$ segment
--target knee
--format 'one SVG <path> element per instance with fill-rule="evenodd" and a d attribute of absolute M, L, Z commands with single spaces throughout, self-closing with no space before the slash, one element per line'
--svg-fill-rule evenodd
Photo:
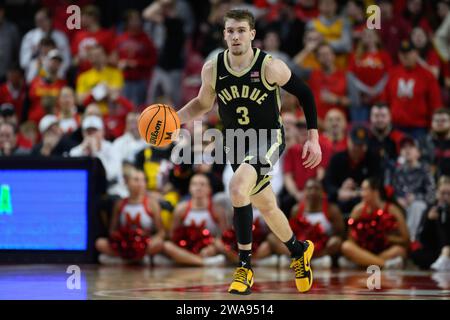
<path fill-rule="evenodd" d="M 330 238 L 327 243 L 327 253 L 331 255 L 337 255 L 341 250 L 342 243 L 342 239 L 340 237 L 334 236 Z"/>
<path fill-rule="evenodd" d="M 250 203 L 250 197 L 249 195 L 239 183 L 230 183 L 230 187 L 229 192 L 230 190 L 230 196 L 232 203 L 233 206 L 236 207 L 244 206 Z"/>
<path fill-rule="evenodd" d="M 341 246 L 341 250 L 344 255 L 348 255 L 349 254 L 353 251 L 354 245 L 351 241 L 347 240 L 343 242 Z"/>
<path fill-rule="evenodd" d="M 407 250 L 403 247 L 398 245 L 394 245 L 392 248 L 394 256 L 399 256 L 405 258 L 407 257 Z"/>

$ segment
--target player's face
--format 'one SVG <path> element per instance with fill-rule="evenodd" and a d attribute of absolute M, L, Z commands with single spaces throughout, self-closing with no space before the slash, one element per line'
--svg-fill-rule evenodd
<path fill-rule="evenodd" d="M 244 20 L 240 21 L 232 19 L 227 19 L 225 23 L 224 35 L 224 39 L 231 54 L 237 56 L 243 55 L 251 48 L 251 42 L 254 38 L 256 33 L 255 29 L 251 30 L 248 21 Z"/>

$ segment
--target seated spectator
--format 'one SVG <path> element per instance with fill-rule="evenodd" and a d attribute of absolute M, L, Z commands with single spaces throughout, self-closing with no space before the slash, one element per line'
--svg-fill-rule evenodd
<path fill-rule="evenodd" d="M 332 257 L 336 257 L 340 252 L 340 248 L 343 241 L 345 231 L 345 227 L 341 212 L 337 206 L 328 202 L 320 181 L 313 179 L 309 179 L 306 183 L 304 190 L 304 199 L 295 205 L 292 209 L 290 215 L 291 225 L 295 225 L 295 219 L 301 219 L 303 225 L 307 223 L 311 226 L 320 226 L 321 230 L 324 234 L 317 234 L 318 230 L 314 235 L 318 238 L 315 240 L 325 239 L 322 246 L 317 244 L 314 254 L 314 258 L 311 262 L 313 267 L 327 269 L 331 268 L 332 264 Z M 275 252 L 285 257 L 283 258 L 290 258 L 290 254 L 285 245 L 272 234 L 270 234 L 268 240 L 271 244 Z M 302 230 L 294 230 L 294 232 L 302 232 Z M 295 235 L 299 238 L 299 234 Z"/>
<path fill-rule="evenodd" d="M 114 151 L 121 159 L 121 163 L 125 162 L 134 163 L 137 153 L 146 148 L 147 144 L 141 137 L 138 130 L 138 125 L 139 113 L 129 112 L 126 117 L 126 122 L 125 133 L 121 136 L 114 140 L 113 145 Z"/>
<path fill-rule="evenodd" d="M 300 70 L 298 70 L 298 66 L 293 62 L 288 54 L 280 50 L 280 46 L 281 44 L 279 35 L 274 31 L 269 31 L 264 35 L 263 44 L 263 50 L 269 54 L 273 57 L 281 60 L 286 63 L 293 73 L 299 76 L 300 74 Z"/>
<path fill-rule="evenodd" d="M 407 227 L 401 210 L 395 205 L 383 199 L 381 190 L 383 187 L 379 180 L 375 178 L 364 179 L 361 189 L 362 202 L 358 203 L 352 211 L 349 223 L 351 229 L 348 238 L 342 245 L 342 252 L 345 257 L 338 260 L 341 267 L 345 267 L 355 264 L 362 267 L 367 267 L 371 265 L 376 265 L 382 268 L 389 269 L 402 269 L 404 265 L 404 260 L 407 256 L 407 250 L 409 243 L 409 236 Z M 362 233 L 367 234 L 368 230 L 364 228 L 357 232 L 352 232 L 358 223 L 366 224 L 374 221 L 377 223 L 381 215 L 385 215 L 385 220 L 391 220 L 395 223 L 391 226 L 385 225 L 377 226 L 376 232 L 376 236 L 366 238 Z M 383 237 L 386 241 L 378 240 Z M 371 226 L 368 228 L 375 228 Z"/>
<path fill-rule="evenodd" d="M 66 136 L 65 136 L 61 128 L 60 129 L 58 118 L 54 115 L 45 115 L 40 121 L 39 126 L 39 130 L 42 140 L 42 141 L 34 146 L 30 155 L 47 157 L 52 156 L 68 156 L 70 151 L 76 144 Z"/>
<path fill-rule="evenodd" d="M 413 139 L 409 137 L 405 137 L 401 142 L 400 147 L 400 164 L 395 170 L 393 177 L 392 184 L 395 196 L 399 204 L 405 209 L 407 214 L 406 218 L 409 231 L 412 240 L 415 240 L 419 224 L 422 218 L 422 214 L 426 207 L 434 201 L 435 189 L 434 179 L 427 166 L 419 161 L 420 157 L 420 151 L 417 142 Z"/>
<path fill-rule="evenodd" d="M 323 35 L 314 29 L 310 29 L 305 31 L 303 39 L 303 48 L 294 56 L 293 60 L 298 66 L 300 68 L 306 71 L 320 70 L 321 66 L 315 54 L 317 48 L 323 41 Z"/>
<path fill-rule="evenodd" d="M 431 117 L 434 110 L 442 106 L 439 86 L 437 81 L 432 74 L 417 63 L 418 53 L 410 41 L 402 41 L 399 54 L 400 64 L 392 68 L 389 74 L 389 79 L 385 89 L 383 100 L 387 102 L 391 109 L 393 122 L 396 127 L 401 130 L 417 139 L 425 135 L 431 122 Z"/>
<path fill-rule="evenodd" d="M 398 53 L 400 46 L 401 40 L 409 38 L 410 33 L 411 29 L 407 21 L 400 15 L 395 15 L 393 7 L 393 2 L 390 0 L 380 0 L 379 2 L 381 23 L 381 27 L 379 31 L 381 41 L 384 47 L 389 53 L 394 62 L 398 62 Z"/>
<path fill-rule="evenodd" d="M 440 63 L 440 59 L 433 46 L 425 30 L 420 27 L 416 27 L 412 30 L 411 37 L 411 41 L 415 48 L 417 49 L 418 53 L 417 63 L 430 72 L 438 79 L 439 77 Z"/>
<path fill-rule="evenodd" d="M 40 76 L 45 76 L 46 74 L 45 66 L 44 66 L 48 53 L 52 50 L 57 48 L 55 43 L 53 39 L 49 37 L 45 37 L 40 40 L 36 52 L 37 52 L 30 62 L 26 70 L 25 76 L 26 84 L 30 84 L 35 77 Z"/>
<path fill-rule="evenodd" d="M 450 271 L 450 209 L 450 178 L 447 176 L 441 176 L 438 182 L 438 186 L 436 194 L 436 202 L 425 211 L 419 230 L 418 239 L 418 248 L 412 251 L 411 256 L 412 260 L 420 267 L 424 269 L 430 268 L 437 271 Z"/>
<path fill-rule="evenodd" d="M 8 69 L 13 65 L 18 64 L 18 55 L 20 44 L 20 35 L 17 27 L 15 24 L 5 17 L 5 4 L 2 2 L 0 2 L 0 39 L 3 39 L 0 43 L 0 52 L 2 52 L 2 57 L 0 60 L 0 84 L 4 81 L 7 74 Z"/>
<path fill-rule="evenodd" d="M 16 126 L 8 122 L 0 123 L 0 156 L 18 156 L 27 155 L 29 152 L 25 149 L 20 148 L 17 144 L 17 130 Z"/>
<path fill-rule="evenodd" d="M 348 96 L 346 76 L 344 71 L 336 69 L 335 64 L 335 55 L 331 46 L 327 44 L 320 44 L 317 49 L 317 57 L 322 69 L 312 71 L 309 78 L 309 84 L 314 95 L 317 107 L 319 126 L 323 126 L 323 121 L 326 114 L 330 109 L 335 108 L 339 109 L 347 115 L 350 102 Z"/>
<path fill-rule="evenodd" d="M 6 103 L 10 103 L 14 108 L 14 112 L 18 119 L 18 122 L 21 123 L 24 119 L 24 109 L 27 94 L 27 90 L 26 88 L 22 70 L 18 67 L 10 67 L 7 72 L 6 82 L 0 85 L 0 104 Z"/>
<path fill-rule="evenodd" d="M 71 49 L 73 57 L 73 63 L 78 69 L 78 73 L 81 73 L 91 68 L 92 61 L 89 57 L 91 48 L 98 46 L 102 48 L 109 55 L 112 51 L 115 37 L 115 33 L 110 30 L 102 28 L 100 24 L 100 11 L 95 5 L 87 5 L 81 9 L 81 29 L 76 31 L 71 42 Z"/>
<path fill-rule="evenodd" d="M 321 135 L 331 146 L 331 156 L 339 152 L 347 150 L 347 121 L 345 115 L 341 110 L 337 109 L 331 109 L 325 114 L 324 126 L 324 130 Z"/>
<path fill-rule="evenodd" d="M 76 90 L 78 103 L 82 105 L 87 105 L 87 99 L 98 102 L 100 106 L 102 114 L 104 115 L 108 113 L 108 104 L 105 100 L 108 94 L 111 89 L 122 90 L 124 83 L 122 72 L 118 69 L 107 65 L 107 57 L 103 48 L 99 45 L 93 45 L 88 51 L 89 55 L 89 59 L 92 65 L 92 68 L 80 74 L 77 80 Z"/>
<path fill-rule="evenodd" d="M 351 26 L 347 20 L 337 15 L 337 4 L 335 0 L 319 0 L 319 17 L 308 22 L 307 29 L 314 29 L 322 34 L 323 38 L 331 47 L 336 54 L 336 66 L 339 68 L 346 68 L 347 64 L 347 54 L 352 50 L 352 41 Z"/>
<path fill-rule="evenodd" d="M 104 127 L 102 119 L 97 116 L 88 116 L 83 119 L 81 128 L 82 128 L 83 139 L 82 143 L 71 149 L 70 154 L 71 157 L 94 157 L 99 158 L 106 172 L 106 178 L 108 182 L 108 194 L 112 196 L 127 197 L 127 191 L 123 189 L 123 182 L 122 170 L 118 155 L 115 154 L 111 143 L 104 139 Z"/>
<path fill-rule="evenodd" d="M 140 229 L 151 239 L 146 249 L 146 253 L 152 256 L 162 251 L 165 232 L 161 220 L 159 203 L 146 194 L 146 185 L 145 176 L 143 172 L 139 170 L 133 169 L 129 174 L 126 180 L 129 197 L 117 200 L 113 208 L 111 223 L 109 229 L 109 237 L 118 232 L 119 234 L 122 228 L 128 229 Z M 126 262 L 131 262 L 124 259 L 119 258 L 120 252 L 111 245 L 111 241 L 107 238 L 101 237 L 96 240 L 95 244 L 96 248 L 100 253 L 99 259 L 100 263 L 107 264 Z"/>
<path fill-rule="evenodd" d="M 400 143 L 405 134 L 394 128 L 392 124 L 391 112 L 388 105 L 384 103 L 378 103 L 373 105 L 370 111 L 370 127 L 369 148 L 372 152 L 377 153 L 383 162 L 383 166 L 387 166 L 391 163 L 395 163 L 396 162 L 400 152 Z"/>
<path fill-rule="evenodd" d="M 124 92 L 124 96 L 131 101 L 137 107 L 143 107 L 146 97 L 146 90 L 151 73 L 153 68 L 156 63 L 157 55 L 156 49 L 154 44 L 143 30 L 142 23 L 139 11 L 135 10 L 130 10 L 126 13 L 125 32 L 118 36 L 115 41 L 113 55 L 113 59 L 118 61 L 117 65 L 120 70 L 122 70 L 125 81 Z"/>
<path fill-rule="evenodd" d="M 29 89 L 30 107 L 28 114 L 28 120 L 34 121 L 35 123 L 39 123 L 40 119 L 46 114 L 55 114 L 56 100 L 62 87 L 66 86 L 66 80 L 59 78 L 58 71 L 61 67 L 62 57 L 60 53 L 56 48 L 47 54 L 45 65 L 46 72 L 45 76 L 37 76 L 32 82 Z"/>
<path fill-rule="evenodd" d="M 352 0 L 348 1 L 345 9 L 347 17 L 351 25 L 352 39 L 353 43 L 360 40 L 363 32 L 367 30 L 366 8 L 364 1 L 360 0 Z"/>
<path fill-rule="evenodd" d="M 368 148 L 368 130 L 362 126 L 354 126 L 349 133 L 347 140 L 348 149 L 335 154 L 331 159 L 326 171 L 324 181 L 324 187 L 328 195 L 330 201 L 337 204 L 345 217 L 348 217 L 353 208 L 360 200 L 360 192 L 359 187 L 364 179 L 373 176 L 382 177 L 382 171 L 380 167 L 380 159 L 376 154 L 372 154 Z"/>
<path fill-rule="evenodd" d="M 433 174 L 437 177 L 443 175 L 450 176 L 450 111 L 446 108 L 441 108 L 436 110 L 435 110 L 432 117 L 431 128 L 430 132 L 419 141 L 419 144 L 423 161 L 431 165 Z"/>
<path fill-rule="evenodd" d="M 58 30 L 53 29 L 52 24 L 52 20 L 49 9 L 43 8 L 36 12 L 35 17 L 35 22 L 36 28 L 29 31 L 23 37 L 20 50 L 20 65 L 28 75 L 28 69 L 35 67 L 32 61 L 39 56 L 40 44 L 41 40 L 46 37 L 51 38 L 56 46 L 60 53 L 61 67 L 57 72 L 58 78 L 65 78 L 65 73 L 70 65 L 71 59 L 69 42 L 65 34 Z"/>
<path fill-rule="evenodd" d="M 331 154 L 331 145 L 321 136 L 319 136 L 319 142 L 322 148 L 322 162 L 316 168 L 310 169 L 305 169 L 300 160 L 304 144 L 307 138 L 307 130 L 306 125 L 304 122 L 303 125 L 299 127 L 299 135 L 303 139 L 298 143 L 292 146 L 284 153 L 282 160 L 282 170 L 283 184 L 284 188 L 279 196 L 281 210 L 288 216 L 293 206 L 304 199 L 304 192 L 303 190 L 307 181 L 312 178 L 316 178 L 322 181 L 326 169 L 330 160 Z"/>
<path fill-rule="evenodd" d="M 33 127 L 34 123 L 26 122 L 19 126 L 18 116 L 16 115 L 14 106 L 9 103 L 4 103 L 0 105 L 0 123 L 9 123 L 20 129 L 17 135 L 17 146 L 23 149 L 31 149 L 34 143 L 32 143 L 36 140 L 37 136 L 33 137 L 27 135 L 26 132 L 28 130 L 24 130 L 28 124 L 31 124 L 30 129 Z"/>
<path fill-rule="evenodd" d="M 350 111 L 352 122 L 366 122 L 369 118 L 369 107 L 376 101 L 377 101 L 383 92 L 388 79 L 388 72 L 392 65 L 392 62 L 389 54 L 381 48 L 381 44 L 379 40 L 376 30 L 365 29 L 362 33 L 361 39 L 356 44 L 355 52 L 350 54 L 349 63 L 349 72 L 347 76 L 348 89 L 351 102 Z"/>
<path fill-rule="evenodd" d="M 406 21 L 409 25 L 409 31 L 417 27 L 421 28 L 428 33 L 432 33 L 432 29 L 427 19 L 426 15 L 427 9 L 424 4 L 422 0 L 407 0 L 405 8 L 403 12 L 403 16 Z"/>
<path fill-rule="evenodd" d="M 212 236 L 219 238 L 227 228 L 226 217 L 215 210 L 211 197 L 211 188 L 208 177 L 203 174 L 195 174 L 191 179 L 189 185 L 189 191 L 191 198 L 181 202 L 176 206 L 170 233 L 170 238 L 175 239 L 179 227 L 190 227 L 193 223 L 197 226 L 203 225 L 205 229 L 209 231 Z M 164 253 L 173 259 L 177 264 L 195 266 L 223 265 L 225 262 L 225 257 L 219 254 L 214 242 L 204 247 L 198 252 L 193 252 L 187 248 L 180 247 L 180 243 L 176 243 L 172 241 L 164 241 Z M 178 239 L 187 243 L 188 239 Z"/>
<path fill-rule="evenodd" d="M 67 87 L 67 86 L 62 88 L 58 97 L 57 104 L 57 114 L 59 121 L 59 125 L 62 130 L 64 134 L 71 133 L 75 131 L 79 128 L 80 124 L 80 117 L 77 111 L 77 107 L 75 103 L 75 95 L 74 91 L 71 87 Z"/>

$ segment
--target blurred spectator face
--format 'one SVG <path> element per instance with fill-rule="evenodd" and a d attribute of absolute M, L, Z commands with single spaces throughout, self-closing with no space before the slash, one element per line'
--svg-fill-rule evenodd
<path fill-rule="evenodd" d="M 445 1 L 440 1 L 437 5 L 437 13 L 440 19 L 444 19 L 447 15 L 449 13 L 450 9 L 449 3 Z"/>
<path fill-rule="evenodd" d="M 16 147 L 17 141 L 16 133 L 14 131 L 14 125 L 9 123 L 4 123 L 0 124 L 0 149 L 2 150 L 9 149 L 13 149 Z"/>
<path fill-rule="evenodd" d="M 399 55 L 399 59 L 402 65 L 406 68 L 412 68 L 416 65 L 417 57 L 417 51 L 415 50 L 411 50 L 407 52 L 400 52 Z"/>
<path fill-rule="evenodd" d="M 69 87 L 65 87 L 61 89 L 60 94 L 58 99 L 58 103 L 61 109 L 66 110 L 72 109 L 75 105 L 75 95 L 73 89 Z"/>
<path fill-rule="evenodd" d="M 420 157 L 420 152 L 416 145 L 412 143 L 408 143 L 403 145 L 400 151 L 400 155 L 409 163 L 412 163 L 418 161 Z"/>
<path fill-rule="evenodd" d="M 309 179 L 306 183 L 304 188 L 305 196 L 306 200 L 311 203 L 315 203 L 320 202 L 322 201 L 322 197 L 323 191 L 320 182 L 314 179 Z"/>
<path fill-rule="evenodd" d="M 298 129 L 296 125 L 297 123 L 297 119 L 294 113 L 290 112 L 284 112 L 282 115 L 282 120 L 285 131 L 286 140 L 289 141 L 294 141 L 298 140 L 299 133 Z"/>
<path fill-rule="evenodd" d="M 201 174 L 197 174 L 193 176 L 192 175 L 189 186 L 189 191 L 192 197 L 195 198 L 200 198 L 209 196 L 211 192 L 211 187 L 209 181 L 209 180 L 205 175 Z"/>
<path fill-rule="evenodd" d="M 126 27 L 127 31 L 131 32 L 136 31 L 134 32 L 141 30 L 142 26 L 142 21 L 139 12 L 135 10 L 132 10 L 128 12 L 127 19 Z"/>
<path fill-rule="evenodd" d="M 319 0 L 319 6 L 318 6 L 320 14 L 325 16 L 327 17 L 331 17 L 335 15 L 337 9 L 337 5 L 335 0 Z"/>
<path fill-rule="evenodd" d="M 355 144 L 350 137 L 347 140 L 348 151 L 351 158 L 357 160 L 361 159 L 365 156 L 367 149 L 367 144 Z"/>
<path fill-rule="evenodd" d="M 264 46 L 265 50 L 270 51 L 278 51 L 280 45 L 280 41 L 278 35 L 274 32 L 269 32 L 265 35 L 264 40 Z"/>
<path fill-rule="evenodd" d="M 383 131 L 387 129 L 390 126 L 391 122 L 391 117 L 390 110 L 386 107 L 381 107 L 373 106 L 371 110 L 370 118 L 370 122 L 373 128 L 379 131 Z"/>
<path fill-rule="evenodd" d="M 240 21 L 232 19 L 227 19 L 225 23 L 224 38 L 226 42 L 231 54 L 238 56 L 245 54 L 249 49 L 251 45 L 251 41 L 254 39 L 256 32 L 255 30 L 250 30 L 250 26 L 247 20 Z"/>
<path fill-rule="evenodd" d="M 11 85 L 15 88 L 19 88 L 22 86 L 24 79 L 23 75 L 21 71 L 16 69 L 12 69 L 7 72 L 7 80 L 10 85 Z"/>
<path fill-rule="evenodd" d="M 372 189 L 368 180 L 367 179 L 363 181 L 361 185 L 361 197 L 364 202 L 368 203 L 372 202 L 376 199 L 378 192 L 377 190 Z"/>
<path fill-rule="evenodd" d="M 347 15 L 351 18 L 356 20 L 364 16 L 364 14 L 363 7 L 355 1 L 349 1 L 347 5 Z"/>
<path fill-rule="evenodd" d="M 88 53 L 89 59 L 93 67 L 97 69 L 101 69 L 106 65 L 107 59 L 104 49 L 99 45 L 98 45 L 89 49 Z"/>
<path fill-rule="evenodd" d="M 317 55 L 317 59 L 321 65 L 324 69 L 328 69 L 334 66 L 335 60 L 335 55 L 333 49 L 328 45 L 322 45 L 318 48 Z"/>
<path fill-rule="evenodd" d="M 376 30 L 364 29 L 361 35 L 361 41 L 363 45 L 367 47 L 375 45 L 379 43 L 379 40 L 376 32 L 374 31 Z"/>
<path fill-rule="evenodd" d="M 305 46 L 308 44 L 314 44 L 318 45 L 322 39 L 322 35 L 317 31 L 315 29 L 311 29 L 306 31 L 304 37 L 304 42 Z"/>
<path fill-rule="evenodd" d="M 137 124 L 138 122 L 139 114 L 133 112 L 129 112 L 126 118 L 126 132 L 132 133 L 133 137 L 138 138 L 140 137 Z"/>
<path fill-rule="evenodd" d="M 50 31 L 51 27 L 51 20 L 46 10 L 40 10 L 36 13 L 35 18 L 35 23 L 36 27 L 46 32 Z"/>
<path fill-rule="evenodd" d="M 422 9 L 422 1 L 420 0 L 409 0 L 407 4 L 407 8 L 409 12 L 415 14 L 419 14 Z"/>
<path fill-rule="evenodd" d="M 93 115 L 95 116 L 102 117 L 102 114 L 99 106 L 95 103 L 92 103 L 87 106 L 83 115 L 85 117 Z"/>
<path fill-rule="evenodd" d="M 383 1 L 379 3 L 380 10 L 380 14 L 382 18 L 388 18 L 388 19 L 392 18 L 393 12 L 393 7 L 391 2 L 389 1 Z"/>
<path fill-rule="evenodd" d="M 324 123 L 326 131 L 334 135 L 336 135 L 340 133 L 345 132 L 347 126 L 347 122 L 344 114 L 339 110 L 335 109 L 331 109 L 326 114 Z"/>
<path fill-rule="evenodd" d="M 58 72 L 61 66 L 62 62 L 59 58 L 51 58 L 46 61 L 46 68 L 48 73 L 53 76 L 57 75 Z"/>
<path fill-rule="evenodd" d="M 450 130 L 450 115 L 446 113 L 437 113 L 433 115 L 432 119 L 432 123 L 431 128 L 432 126 L 432 131 L 436 133 L 437 134 L 447 134 Z"/>
<path fill-rule="evenodd" d="M 9 103 L 5 103 L 0 105 L 0 123 L 9 123 L 15 125 L 17 125 L 18 121 L 16 113 L 13 105 Z"/>
<path fill-rule="evenodd" d="M 411 40 L 415 47 L 418 48 L 424 48 L 426 45 L 428 41 L 427 36 L 425 32 L 422 28 L 418 27 L 417 27 L 415 28 L 414 28 L 411 34 Z"/>
<path fill-rule="evenodd" d="M 81 16 L 81 27 L 84 28 L 89 28 L 99 23 L 99 12 L 98 10 L 95 6 L 89 5 L 82 9 Z"/>
<path fill-rule="evenodd" d="M 436 197 L 437 201 L 441 204 L 448 203 L 446 204 L 450 204 L 450 183 L 449 181 L 445 181 L 447 182 L 438 183 L 438 187 Z"/>
<path fill-rule="evenodd" d="M 135 197 L 146 193 L 146 178 L 144 172 L 137 170 L 133 169 L 129 174 L 127 179 L 127 183 L 128 189 L 130 193 L 130 196 Z"/>

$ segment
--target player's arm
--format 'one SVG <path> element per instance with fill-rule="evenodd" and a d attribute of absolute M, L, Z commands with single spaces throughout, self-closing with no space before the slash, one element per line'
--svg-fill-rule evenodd
<path fill-rule="evenodd" d="M 302 164 L 307 168 L 313 168 L 320 164 L 322 157 L 321 148 L 320 150 L 317 120 L 317 111 L 312 91 L 305 83 L 294 74 L 291 71 L 285 63 L 279 59 L 270 59 L 266 66 L 266 79 L 269 84 L 279 86 L 296 97 L 301 103 L 306 119 L 308 130 L 308 139 L 303 148 L 302 158 L 304 159 L 309 151 L 309 156 Z"/>
<path fill-rule="evenodd" d="M 178 111 L 178 115 L 182 124 L 190 121 L 198 117 L 211 110 L 215 99 L 215 92 L 212 86 L 213 81 L 216 81 L 213 78 L 213 67 L 214 69 L 213 61 L 209 60 L 204 65 L 201 72 L 202 85 L 197 96 L 189 102 L 183 107 Z"/>

